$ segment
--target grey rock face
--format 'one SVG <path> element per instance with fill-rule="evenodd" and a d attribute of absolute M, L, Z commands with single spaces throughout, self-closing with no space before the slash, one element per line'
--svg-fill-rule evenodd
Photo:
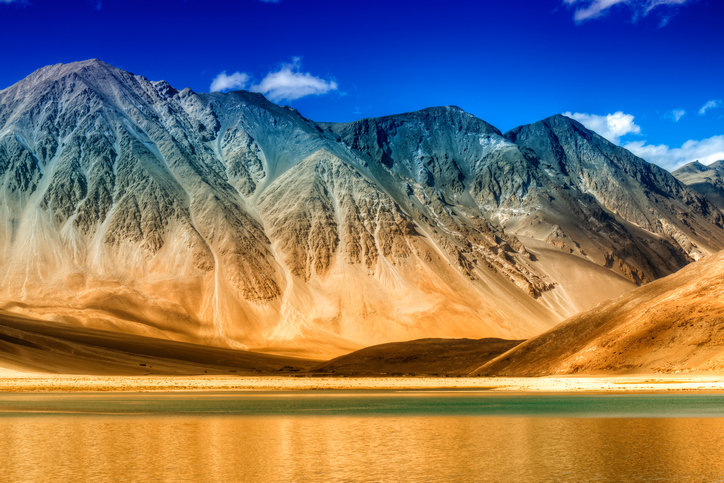
<path fill-rule="evenodd" d="M 724 212 L 724 161 L 720 160 L 713 163 L 707 166 L 695 161 L 680 168 L 672 173 L 677 179 L 704 197 L 720 210 Z"/>
<path fill-rule="evenodd" d="M 709 201 L 686 187 L 667 171 L 635 156 L 627 150 L 615 145 L 571 119 L 558 115 L 534 124 L 519 127 L 506 133 L 506 137 L 520 145 L 533 149 L 540 158 L 542 168 L 558 186 L 563 186 L 579 200 L 586 200 L 584 194 L 590 194 L 601 212 L 600 216 L 588 217 L 587 229 L 592 237 L 600 239 L 599 245 L 608 258 L 623 259 L 645 281 L 660 277 L 678 269 L 690 261 L 717 249 L 721 244 L 721 228 L 724 224 L 721 214 Z M 659 243 L 653 244 L 648 241 L 649 233 L 659 237 Z M 593 203 L 587 203 L 589 212 Z M 603 221 L 608 225 L 601 230 Z M 585 225 L 584 219 L 578 224 Z"/>
<path fill-rule="evenodd" d="M 364 345 L 420 337 L 526 337 L 543 331 L 566 315 L 677 269 L 694 259 L 724 246 L 721 212 L 667 173 L 611 144 L 574 122 L 558 116 L 502 135 L 496 128 L 453 106 L 343 124 L 316 124 L 293 109 L 274 105 L 260 95 L 246 92 L 199 94 L 128 73 L 96 60 L 46 67 L 0 93 L 0 297 L 3 307 L 70 323 L 210 344 L 328 356 Z M 569 260 L 589 282 L 610 282 L 610 292 L 588 291 L 558 268 L 558 260 Z"/>
<path fill-rule="evenodd" d="M 370 274 L 374 274 L 380 255 L 391 260 L 410 257 L 411 249 L 407 238 L 415 235 L 414 223 L 392 199 L 350 166 L 325 151 L 320 151 L 280 176 L 262 195 L 259 202 L 260 211 L 272 238 L 279 241 L 282 252 L 286 253 L 285 263 L 295 275 L 307 282 L 313 274 L 323 275 L 330 266 L 337 252 L 341 252 L 346 264 L 364 264 Z"/>

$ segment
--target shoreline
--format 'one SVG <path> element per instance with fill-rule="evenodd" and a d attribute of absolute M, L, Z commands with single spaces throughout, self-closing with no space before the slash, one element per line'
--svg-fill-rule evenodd
<path fill-rule="evenodd" d="M 319 390 L 324 391 L 373 390 L 450 390 L 454 391 L 473 390 L 496 392 L 565 393 L 660 393 L 683 392 L 724 392 L 724 376 L 717 375 L 677 376 L 661 375 L 591 376 L 578 377 L 564 376 L 551 376 L 524 378 L 492 377 L 424 377 L 420 376 L 404 377 L 266 376 L 97 376 L 6 373 L 0 375 L 0 393 L 39 392 L 176 392 L 287 391 Z"/>

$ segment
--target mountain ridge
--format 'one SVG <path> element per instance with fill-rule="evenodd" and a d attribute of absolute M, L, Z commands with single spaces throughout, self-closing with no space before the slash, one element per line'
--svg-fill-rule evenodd
<path fill-rule="evenodd" d="M 685 184 L 693 190 L 705 197 L 715 206 L 720 210 L 724 212 L 724 159 L 713 163 L 707 166 L 695 161 L 683 166 L 672 173 L 678 180 Z"/>
<path fill-rule="evenodd" d="M 560 173 L 546 171 L 548 152 L 510 141 L 495 127 L 451 105 L 348 123 L 315 123 L 291 108 L 274 105 L 261 95 L 245 92 L 199 94 L 134 75 L 98 61 L 46 67 L 0 92 L 0 264 L 1 306 L 36 317 L 97 328 L 197 343 L 317 357 L 336 355 L 367 345 L 425 337 L 526 338 L 544 331 L 565 317 L 666 274 L 724 246 L 721 214 L 712 215 L 709 203 L 672 178 L 655 193 L 630 165 L 650 165 L 597 140 L 598 152 L 622 162 L 619 191 L 588 193 L 603 172 L 575 147 L 591 132 L 571 133 L 566 171 L 579 164 L 589 183 L 559 182 Z M 639 211 L 615 211 L 626 185 L 641 195 Z M 641 211 L 657 209 L 657 221 Z"/>

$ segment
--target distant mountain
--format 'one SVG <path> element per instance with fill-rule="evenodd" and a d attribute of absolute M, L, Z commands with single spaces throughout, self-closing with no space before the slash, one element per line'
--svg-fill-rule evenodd
<path fill-rule="evenodd" d="M 692 189 L 705 197 L 714 205 L 724 212 L 724 161 L 720 160 L 713 163 L 707 166 L 695 161 L 680 168 L 672 173 L 677 179 Z"/>
<path fill-rule="evenodd" d="M 526 338 L 543 332 L 565 317 L 677 270 L 694 260 L 724 247 L 724 219 L 708 201 L 660 169 L 611 144 L 574 121 L 558 116 L 502 134 L 498 129 L 455 107 L 437 107 L 411 113 L 343 124 L 316 123 L 250 92 L 200 94 L 128 73 L 97 60 L 44 67 L 0 94 L 0 303 L 6 309 L 68 324 L 196 343 L 322 357 L 380 343 L 426 337 Z"/>
<path fill-rule="evenodd" d="M 522 344 L 476 369 L 473 373 L 500 376 L 529 376 L 583 374 L 667 373 L 678 372 L 722 372 L 724 366 L 724 251 L 688 266 L 677 273 L 659 280 L 581 313 L 560 324 L 553 329 Z"/>

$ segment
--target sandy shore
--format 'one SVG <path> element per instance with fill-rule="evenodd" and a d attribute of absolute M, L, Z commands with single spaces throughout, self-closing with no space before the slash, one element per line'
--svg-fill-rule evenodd
<path fill-rule="evenodd" d="M 1 371 L 0 376 L 0 392 L 58 391 L 62 392 L 97 391 L 101 392 L 192 391 L 258 391 L 293 390 L 380 390 L 483 389 L 497 391 L 538 392 L 660 392 L 683 391 L 724 391 L 724 376 L 650 376 L 567 377 L 514 378 L 456 377 L 316 377 L 168 376 L 82 376 L 35 374 L 7 371 Z"/>

